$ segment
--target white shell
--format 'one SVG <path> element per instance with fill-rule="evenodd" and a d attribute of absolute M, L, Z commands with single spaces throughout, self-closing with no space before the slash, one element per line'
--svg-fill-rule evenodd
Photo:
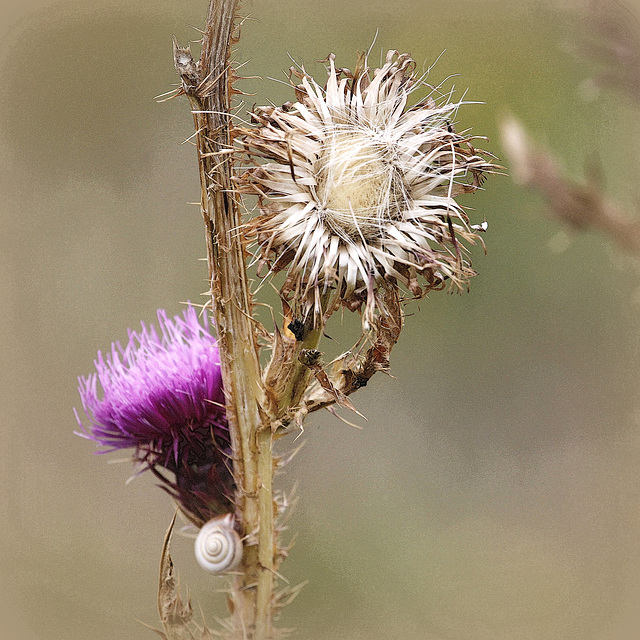
<path fill-rule="evenodd" d="M 195 543 L 195 555 L 199 564 L 204 570 L 216 574 L 221 574 L 235 569 L 240 563 L 243 552 L 242 542 L 234 527 L 234 517 L 231 513 L 211 519 L 205 523 L 198 533 Z"/>

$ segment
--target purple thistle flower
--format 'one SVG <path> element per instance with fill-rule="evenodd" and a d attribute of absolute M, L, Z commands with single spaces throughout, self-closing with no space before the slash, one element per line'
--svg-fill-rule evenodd
<path fill-rule="evenodd" d="M 233 511 L 233 481 L 230 437 L 226 418 L 218 349 L 216 339 L 208 330 L 209 322 L 205 313 L 202 327 L 194 307 L 188 307 L 182 315 L 170 320 L 162 309 L 157 313 L 161 335 L 152 324 L 148 329 L 143 323 L 141 332 L 129 331 L 129 339 L 125 349 L 116 341 L 105 358 L 100 351 L 95 362 L 96 373 L 79 378 L 79 390 L 87 422 L 86 426 L 77 418 L 83 431 L 78 434 L 99 444 L 102 452 L 134 448 L 133 460 L 152 471 L 162 483 L 162 487 L 175 498 L 189 519 L 199 526 L 213 517 Z M 98 382 L 103 393 L 98 393 Z"/>

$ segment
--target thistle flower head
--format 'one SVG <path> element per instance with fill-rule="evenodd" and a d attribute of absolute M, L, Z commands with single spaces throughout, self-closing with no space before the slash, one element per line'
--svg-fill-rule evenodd
<path fill-rule="evenodd" d="M 382 68 L 369 70 L 366 56 L 360 57 L 354 71 L 335 67 L 334 55 L 329 56 L 328 80 L 322 88 L 306 72 L 296 72 L 301 82 L 295 88 L 297 102 L 279 107 L 257 107 L 251 114 L 256 127 L 239 130 L 238 141 L 252 166 L 238 179 L 241 191 L 258 195 L 260 213 L 247 224 L 247 233 L 256 237 L 260 261 L 274 273 L 286 269 L 287 277 L 281 293 L 299 315 L 326 313 L 326 295 L 334 304 L 363 311 L 364 326 L 370 325 L 375 313 L 387 313 L 379 289 L 402 285 L 418 298 L 435 289 L 443 288 L 447 281 L 460 289 L 474 273 L 464 255 L 466 250 L 460 241 L 474 242 L 481 227 L 470 227 L 466 214 L 454 198 L 461 193 L 475 191 L 493 166 L 472 145 L 470 136 L 457 134 L 450 121 L 461 103 L 438 102 L 430 95 L 409 107 L 410 91 L 424 84 L 415 74 L 415 64 L 409 55 L 390 51 Z"/>
<path fill-rule="evenodd" d="M 189 307 L 182 315 L 170 320 L 164 311 L 158 311 L 159 334 L 154 326 L 146 327 L 143 323 L 141 332 L 131 331 L 125 348 L 115 342 L 107 356 L 98 353 L 95 373 L 79 379 L 79 390 L 86 418 L 86 426 L 78 419 L 83 431 L 79 434 L 99 444 L 102 451 L 108 451 L 132 448 L 134 460 L 154 472 L 168 492 L 175 497 L 185 513 L 194 523 L 201 524 L 218 514 L 232 511 L 233 482 L 231 477 L 230 440 L 226 419 L 218 350 L 216 340 L 208 330 L 208 318 L 204 315 L 204 326 L 200 324 L 195 309 Z"/>

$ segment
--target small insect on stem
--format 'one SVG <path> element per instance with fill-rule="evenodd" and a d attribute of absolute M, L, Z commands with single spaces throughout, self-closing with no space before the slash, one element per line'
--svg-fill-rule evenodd
<path fill-rule="evenodd" d="M 302 342 L 304 339 L 305 330 L 305 326 L 302 320 L 296 318 L 288 324 L 287 328 L 291 331 L 295 338 L 297 342 Z"/>

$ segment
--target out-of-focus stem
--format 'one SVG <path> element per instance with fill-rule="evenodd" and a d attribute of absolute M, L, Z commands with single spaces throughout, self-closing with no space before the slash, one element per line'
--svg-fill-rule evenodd
<path fill-rule="evenodd" d="M 581 184 L 565 176 L 559 161 L 552 153 L 532 141 L 519 121 L 511 117 L 503 121 L 501 128 L 503 143 L 510 160 L 511 173 L 517 183 L 539 190 L 548 201 L 550 212 L 560 221 L 577 230 L 592 228 L 601 232 L 615 241 L 620 248 L 630 253 L 636 254 L 640 253 L 640 222 L 637 217 L 626 213 L 621 206 L 605 197 L 601 183 L 601 176 L 593 166 L 587 180 Z"/>
<path fill-rule="evenodd" d="M 229 63 L 237 0 L 211 0 L 203 40 L 200 60 L 194 63 L 189 50 L 174 45 L 175 65 L 181 76 L 183 92 L 188 96 L 194 116 L 202 195 L 201 204 L 205 227 L 213 312 L 217 328 L 227 413 L 234 455 L 233 466 L 236 489 L 236 514 L 245 544 L 243 561 L 232 587 L 233 638 L 240 640 L 270 640 L 273 636 L 272 618 L 276 544 L 274 538 L 274 504 L 271 490 L 273 467 L 270 425 L 261 408 L 264 402 L 254 320 L 252 316 L 252 298 L 248 284 L 243 243 L 239 233 L 240 215 L 233 187 L 229 150 L 232 144 L 229 118 L 232 74 Z"/>

